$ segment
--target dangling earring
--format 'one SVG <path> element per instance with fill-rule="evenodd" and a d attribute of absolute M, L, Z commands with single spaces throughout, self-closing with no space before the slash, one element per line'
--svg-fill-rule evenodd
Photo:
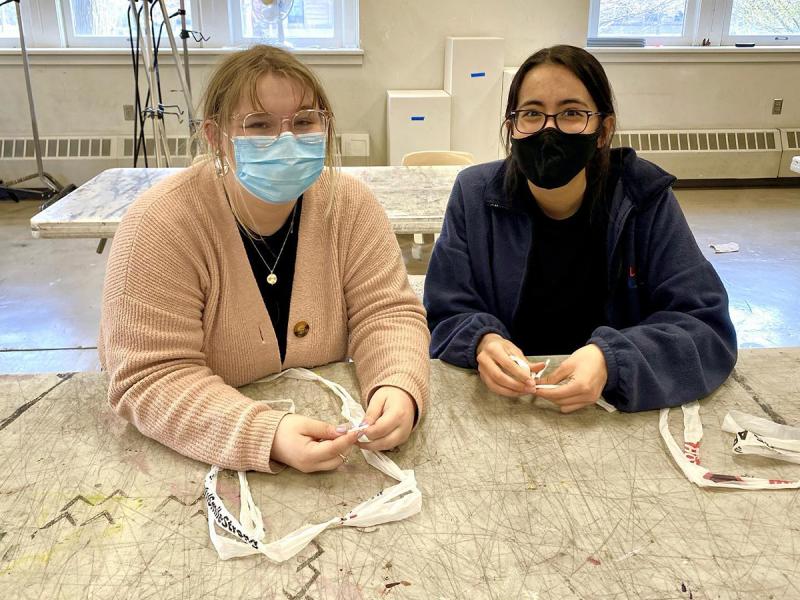
<path fill-rule="evenodd" d="M 221 177 L 226 176 L 229 171 L 229 166 L 226 158 L 222 156 L 218 149 L 214 155 L 214 166 L 217 177 Z"/>

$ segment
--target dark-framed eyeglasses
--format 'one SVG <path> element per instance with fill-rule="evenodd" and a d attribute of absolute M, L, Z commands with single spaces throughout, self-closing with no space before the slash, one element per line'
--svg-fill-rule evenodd
<path fill-rule="evenodd" d="M 508 118 L 517 132 L 524 135 L 534 134 L 544 129 L 549 118 L 552 118 L 558 131 L 569 134 L 579 134 L 584 132 L 588 126 L 590 119 L 594 116 L 604 117 L 607 113 L 580 109 L 567 109 L 554 114 L 550 114 L 531 109 L 519 109 L 511 112 Z"/>
<path fill-rule="evenodd" d="M 278 137 L 284 130 L 284 123 L 288 123 L 288 131 L 300 137 L 306 134 L 327 133 L 332 115 L 327 111 L 318 109 L 302 109 L 290 116 L 282 117 L 270 112 L 254 112 L 241 117 L 235 114 L 233 119 L 240 119 L 241 135 L 246 136 L 261 136 Z"/>

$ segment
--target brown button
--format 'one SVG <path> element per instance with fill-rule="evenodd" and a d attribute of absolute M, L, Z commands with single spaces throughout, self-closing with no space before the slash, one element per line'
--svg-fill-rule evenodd
<path fill-rule="evenodd" d="M 309 324 L 305 321 L 299 321 L 294 325 L 293 332 L 296 337 L 302 337 L 306 336 L 309 330 Z"/>

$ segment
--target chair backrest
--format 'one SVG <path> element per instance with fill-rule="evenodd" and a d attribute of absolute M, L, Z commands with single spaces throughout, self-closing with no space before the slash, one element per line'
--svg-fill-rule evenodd
<path fill-rule="evenodd" d="M 470 165 L 475 163 L 474 155 L 468 152 L 448 151 L 418 151 L 405 154 L 402 160 L 402 166 L 425 166 L 448 165 Z"/>

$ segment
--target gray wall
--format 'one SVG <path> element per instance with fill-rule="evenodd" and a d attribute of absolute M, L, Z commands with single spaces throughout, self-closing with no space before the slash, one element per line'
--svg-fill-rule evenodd
<path fill-rule="evenodd" d="M 361 0 L 361 40 L 365 54 L 362 65 L 323 65 L 315 67 L 332 99 L 340 132 L 369 132 L 371 140 L 370 164 L 385 164 L 385 93 L 387 89 L 442 89 L 445 36 L 498 36 L 506 39 L 505 65 L 516 66 L 536 48 L 557 43 L 584 44 L 588 19 L 588 0 L 507 0 L 500 2 L 449 0 Z M 660 63 L 641 62 L 631 63 L 609 62 L 602 57 L 619 100 L 620 128 L 789 127 L 800 127 L 800 65 L 796 62 L 739 63 L 674 62 Z M 118 60 L 106 65 L 47 64 L 33 67 L 33 80 L 42 135 L 128 134 L 132 123 L 122 121 L 122 103 L 131 103 L 132 88 L 130 66 Z M 0 136 L 29 135 L 30 126 L 23 78 L 18 61 L 0 60 Z M 197 97 L 212 67 L 207 59 L 193 61 L 193 85 Z M 785 98 L 783 116 L 770 115 L 772 98 Z M 173 68 L 164 64 L 164 89 L 175 88 Z M 169 130 L 183 132 L 184 128 L 170 119 Z M 167 93 L 170 102 L 183 102 L 177 93 Z"/>

